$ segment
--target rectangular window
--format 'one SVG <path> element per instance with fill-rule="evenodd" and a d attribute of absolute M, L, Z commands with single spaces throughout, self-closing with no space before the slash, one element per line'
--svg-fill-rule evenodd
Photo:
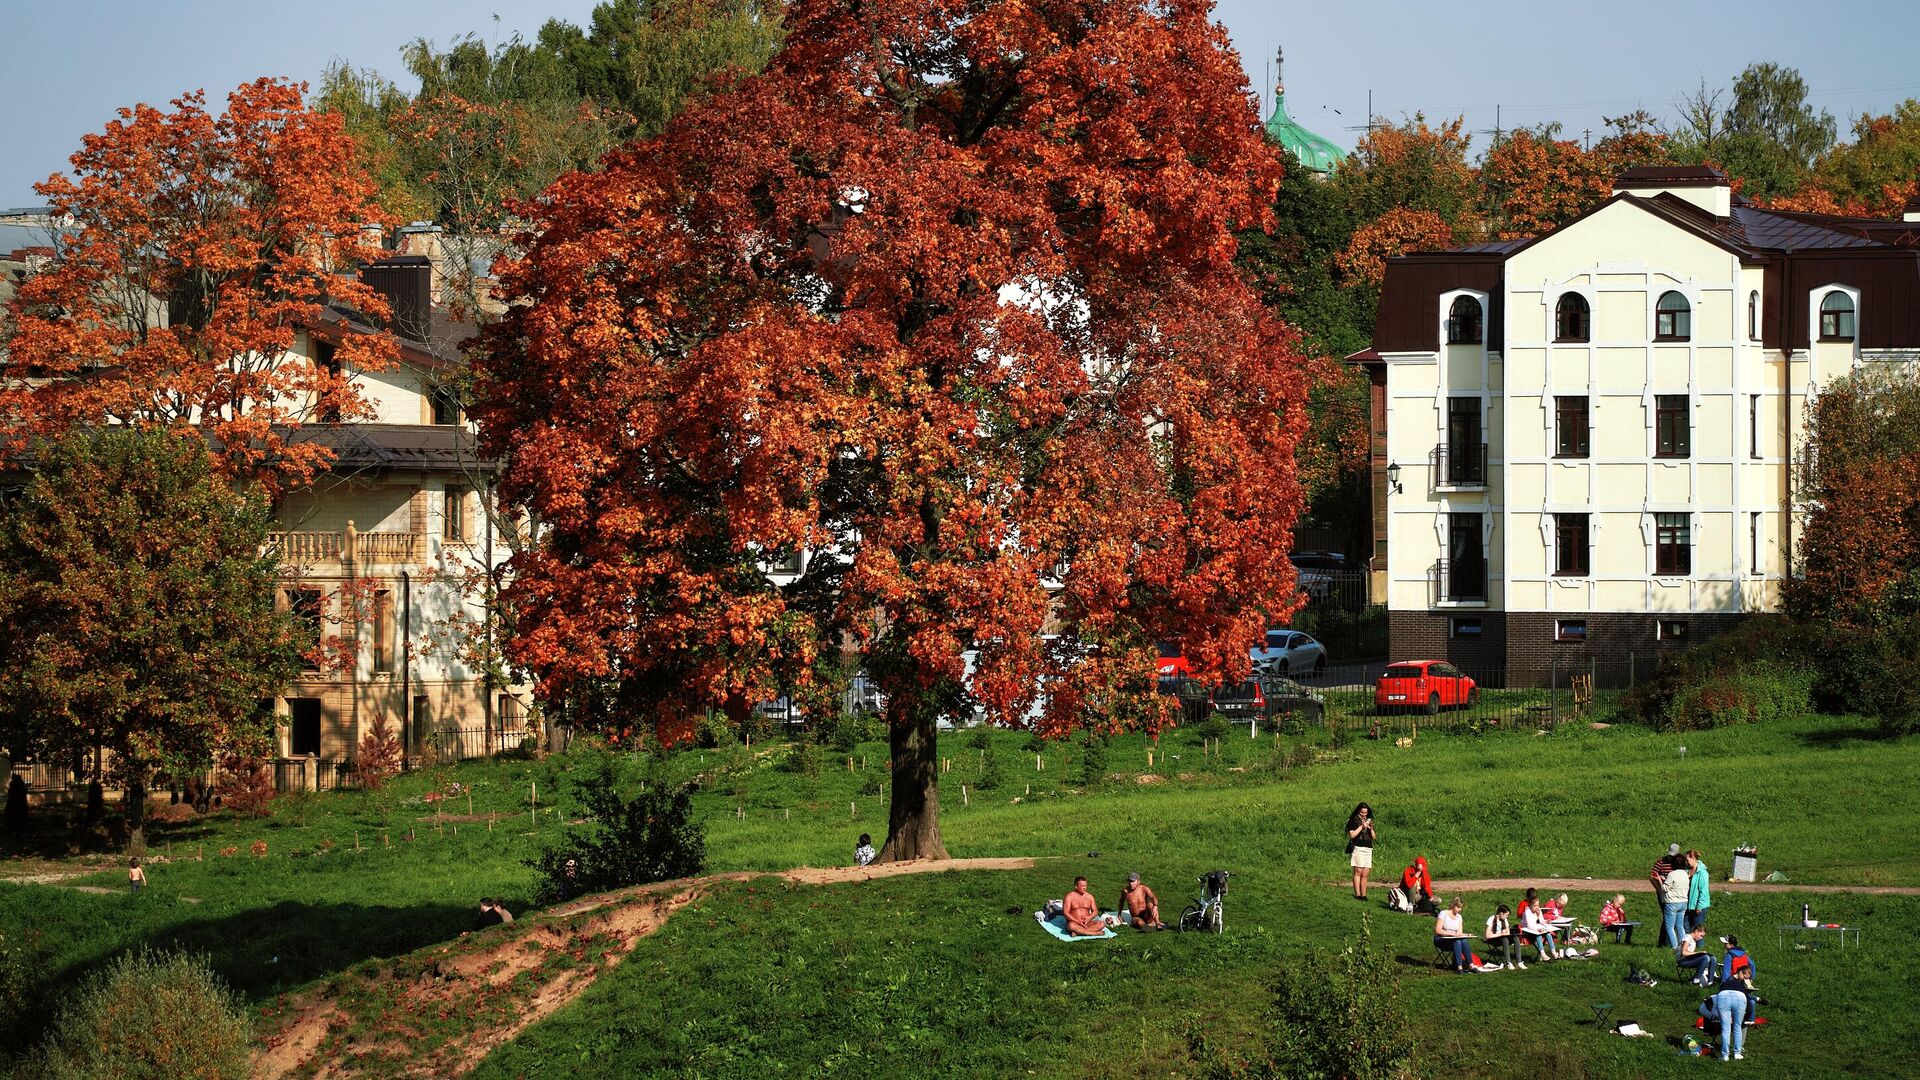
<path fill-rule="evenodd" d="M 430 393 L 431 423 L 435 425 L 459 425 L 462 419 L 462 406 L 458 394 L 450 388 L 441 387 L 435 389 Z"/>
<path fill-rule="evenodd" d="M 1589 572 L 1589 516 L 1583 513 L 1554 515 L 1555 523 L 1555 574 L 1561 576 L 1586 576 Z"/>
<path fill-rule="evenodd" d="M 1760 575 L 1765 573 L 1762 544 L 1763 532 L 1763 516 L 1761 512 L 1751 512 L 1750 517 L 1750 573 Z"/>
<path fill-rule="evenodd" d="M 1665 458 L 1684 458 L 1690 455 L 1690 431 L 1689 400 L 1687 395 L 1658 395 L 1655 400 L 1655 456 Z"/>
<path fill-rule="evenodd" d="M 1452 618 L 1450 622 L 1450 637 L 1455 639 L 1462 638 L 1476 638 L 1482 635 L 1483 625 L 1481 618 Z"/>
<path fill-rule="evenodd" d="M 1556 401 L 1556 456 L 1564 458 L 1586 458 L 1589 454 L 1589 399 L 1585 396 L 1557 396 Z"/>
<path fill-rule="evenodd" d="M 1584 643 L 1587 638 L 1587 625 L 1585 620 L 1562 619 L 1555 622 L 1555 640 L 1559 642 L 1578 643 Z"/>
<path fill-rule="evenodd" d="M 324 423 L 341 423 L 342 415 L 338 402 L 345 391 L 339 384 L 343 374 L 342 366 L 337 357 L 337 346 L 331 342 L 316 341 L 314 362 L 319 374 L 318 398 L 322 403 L 317 411 L 318 421 Z"/>
<path fill-rule="evenodd" d="M 373 669 L 376 674 L 391 674 L 394 669 L 394 651 L 392 638 L 393 608 L 391 590 L 382 589 L 375 592 L 372 611 Z"/>
<path fill-rule="evenodd" d="M 1761 460 L 1761 395 L 1753 393 L 1750 397 L 1750 429 L 1749 434 L 1750 458 L 1754 460 Z"/>
<path fill-rule="evenodd" d="M 1484 545 L 1481 532 L 1483 515 L 1476 513 L 1450 513 L 1448 517 L 1448 559 L 1444 562 L 1444 600 L 1484 600 L 1486 596 L 1486 569 Z"/>
<path fill-rule="evenodd" d="M 1482 440 L 1482 401 L 1477 397 L 1452 397 L 1448 399 L 1446 459 L 1442 467 L 1446 483 L 1457 485 L 1483 484 L 1485 480 L 1484 444 Z"/>
<path fill-rule="evenodd" d="M 1691 553 L 1690 516 L 1685 513 L 1656 513 L 1656 551 L 1655 570 L 1658 575 L 1684 576 L 1691 573 Z"/>
<path fill-rule="evenodd" d="M 443 539 L 452 542 L 465 542 L 467 538 L 466 517 L 466 499 L 468 492 L 466 488 L 450 486 L 445 490 L 443 514 Z"/>
<path fill-rule="evenodd" d="M 301 588 L 286 590 L 288 610 L 294 614 L 303 625 L 304 632 L 301 647 L 303 670 L 316 671 L 320 666 L 318 661 L 322 630 L 323 612 L 323 598 L 320 590 Z"/>
<path fill-rule="evenodd" d="M 1665 619 L 1657 621 L 1657 638 L 1662 641 L 1683 642 L 1687 639 L 1688 624 L 1685 620 L 1673 619 Z"/>
<path fill-rule="evenodd" d="M 289 756 L 318 756 L 321 751 L 321 701 L 317 698 L 289 698 L 288 702 L 290 709 L 290 727 Z"/>

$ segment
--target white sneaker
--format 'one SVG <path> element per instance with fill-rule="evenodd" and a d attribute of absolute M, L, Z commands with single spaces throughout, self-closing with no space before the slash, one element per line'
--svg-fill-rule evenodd
<path fill-rule="evenodd" d="M 1516 961 L 1514 966 L 1518 969 L 1523 970 L 1527 970 L 1527 965 L 1522 961 Z"/>
<path fill-rule="evenodd" d="M 1737 1051 L 1732 1055 L 1734 1060 L 1744 1060 L 1744 1051 Z"/>

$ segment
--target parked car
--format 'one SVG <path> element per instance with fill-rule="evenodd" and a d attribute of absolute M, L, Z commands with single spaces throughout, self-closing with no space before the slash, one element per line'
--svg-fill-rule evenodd
<path fill-rule="evenodd" d="M 1418 709 L 1434 715 L 1442 708 L 1470 707 L 1477 702 L 1477 685 L 1473 679 L 1444 660 L 1399 661 L 1388 666 L 1376 684 L 1375 703 L 1379 712 Z"/>
<path fill-rule="evenodd" d="M 1326 648 L 1311 636 L 1301 632 L 1284 629 L 1273 629 L 1266 632 L 1264 647 L 1248 650 L 1256 672 L 1269 672 L 1282 676 L 1323 675 L 1328 662 Z"/>
<path fill-rule="evenodd" d="M 1320 724 L 1324 718 L 1325 704 L 1321 694 L 1291 679 L 1273 674 L 1256 675 L 1264 699 L 1266 715 L 1269 719 L 1292 718 L 1311 726 Z"/>
<path fill-rule="evenodd" d="M 1325 601 L 1330 595 L 1338 573 L 1345 570 L 1345 557 L 1342 553 L 1326 551 L 1297 551 L 1289 554 L 1289 559 L 1296 568 L 1299 587 L 1312 599 Z"/>
<path fill-rule="evenodd" d="M 1231 721 L 1245 721 L 1251 719 L 1266 719 L 1267 705 L 1260 683 L 1252 678 L 1236 684 L 1216 687 L 1211 691 L 1211 709 Z"/>
<path fill-rule="evenodd" d="M 1190 667 L 1178 643 L 1163 642 L 1158 644 L 1157 679 L 1159 693 L 1178 693 L 1180 681 L 1188 675 Z"/>

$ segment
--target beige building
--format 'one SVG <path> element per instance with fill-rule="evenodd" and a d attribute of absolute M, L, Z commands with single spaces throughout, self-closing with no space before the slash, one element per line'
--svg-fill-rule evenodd
<path fill-rule="evenodd" d="M 1692 166 L 1630 170 L 1604 205 L 1545 236 L 1398 258 L 1389 265 L 1373 348 L 1350 358 L 1370 368 L 1375 408 L 1375 589 L 1388 606 L 1393 657 L 1450 659 L 1485 681 L 1529 685 L 1595 657 L 1650 656 L 1725 629 L 1744 615 L 1777 610 L 1802 511 L 1791 484 L 1809 402 L 1826 383 L 1862 364 L 1920 360 L 1920 209 L 1892 222 L 1761 210 L 1734 196 L 1718 170 Z"/>

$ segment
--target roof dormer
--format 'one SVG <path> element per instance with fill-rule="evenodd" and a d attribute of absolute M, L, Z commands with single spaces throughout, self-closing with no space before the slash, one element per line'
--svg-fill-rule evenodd
<path fill-rule="evenodd" d="M 1731 216 L 1732 194 L 1728 177 L 1718 169 L 1708 165 L 1686 165 L 1682 166 L 1651 166 L 1628 169 L 1616 178 L 1613 188 L 1614 194 L 1629 193 L 1645 199 L 1665 193 L 1687 202 L 1720 219 Z"/>

